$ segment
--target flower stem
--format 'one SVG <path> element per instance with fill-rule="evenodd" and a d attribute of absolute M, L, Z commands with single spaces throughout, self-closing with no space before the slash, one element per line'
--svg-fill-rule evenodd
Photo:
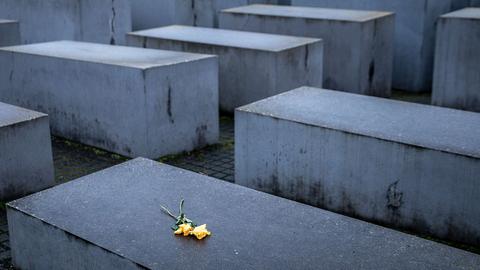
<path fill-rule="evenodd" d="M 161 205 L 160 205 L 162 210 L 174 219 L 177 220 L 177 217 L 170 212 L 165 206 Z"/>

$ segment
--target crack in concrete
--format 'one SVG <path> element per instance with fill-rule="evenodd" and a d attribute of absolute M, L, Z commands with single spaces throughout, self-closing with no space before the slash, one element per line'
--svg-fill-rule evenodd
<path fill-rule="evenodd" d="M 115 45 L 116 44 L 115 39 L 115 23 L 116 17 L 115 4 L 115 0 L 112 0 L 112 16 L 110 21 L 111 27 L 111 36 L 110 43 L 111 45 Z"/>
<path fill-rule="evenodd" d="M 197 17 L 196 8 L 195 1 L 197 0 L 192 0 L 191 8 L 193 13 L 193 26 L 197 26 Z"/>

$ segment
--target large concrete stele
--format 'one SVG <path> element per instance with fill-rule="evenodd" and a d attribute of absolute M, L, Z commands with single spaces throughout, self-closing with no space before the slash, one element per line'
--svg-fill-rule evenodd
<path fill-rule="evenodd" d="M 251 4 L 257 3 L 272 4 L 277 4 L 279 0 L 129 0 L 131 4 L 132 12 L 133 30 L 142 30 L 175 24 L 210 27 L 218 27 L 218 13 L 223 9 Z"/>
<path fill-rule="evenodd" d="M 323 42 L 318 39 L 287 36 L 199 27 L 175 25 L 130 33 L 127 39 L 128 45 L 141 46 L 149 48 L 191 52 L 195 53 L 214 54 L 219 56 L 219 84 L 220 108 L 224 111 L 232 113 L 237 107 L 305 85 L 321 87 L 323 71 Z"/>
<path fill-rule="evenodd" d="M 21 43 L 19 25 L 18 21 L 12 20 L 8 20 L 0 19 L 0 47 L 7 46 L 15 45 L 19 45 Z"/>
<path fill-rule="evenodd" d="M 395 54 L 393 78 L 393 88 L 414 92 L 430 91 L 432 87 L 433 64 L 435 41 L 435 26 L 439 16 L 450 11 L 470 5 L 469 0 L 356 0 L 292 0 L 292 5 L 301 6 L 312 6 L 328 8 L 337 8 L 371 10 L 382 10 L 395 12 L 396 16 L 395 43 Z"/>
<path fill-rule="evenodd" d="M 126 0 L 0 0 L 0 18 L 16 20 L 20 20 L 20 31 L 22 44 L 61 40 L 74 40 L 110 44 L 125 44 L 125 34 L 130 31 L 132 27 L 130 3 Z"/>
<path fill-rule="evenodd" d="M 21 269 L 188 269 L 320 269 L 376 269 L 475 269 L 480 263 L 480 256 L 423 239 L 280 198 L 205 176 L 148 160 L 139 158 L 10 203 L 7 208 L 11 252 L 14 265 Z M 206 223 L 213 234 L 201 241 L 189 237 L 175 236 L 170 228 L 175 221 L 161 211 L 160 205 L 165 205 L 176 212 L 181 198 L 185 199 L 185 212 L 188 217 L 201 224 Z"/>
<path fill-rule="evenodd" d="M 480 112 L 480 8 L 468 8 L 440 16 L 438 26 L 435 59 L 434 81 L 433 85 L 432 104 L 442 106 L 473 111 Z"/>
<path fill-rule="evenodd" d="M 394 227 L 431 235 L 439 238 L 476 245 L 480 245 L 480 210 L 479 206 L 480 190 L 480 114 L 432 106 L 390 100 L 335 91 L 304 87 L 269 98 L 237 109 L 235 120 L 235 183 L 341 213 Z"/>
<path fill-rule="evenodd" d="M 394 15 L 388 12 L 364 11 L 282 6 L 268 5 L 251 5 L 223 10 L 220 15 L 220 28 L 230 29 L 320 38 L 324 41 L 324 87 L 332 89 L 377 96 L 388 97 L 391 93 L 391 83 L 394 51 L 393 47 Z"/>
<path fill-rule="evenodd" d="M 44 114 L 0 102 L 0 201 L 4 202 L 9 200 L 18 198 L 34 192 L 36 192 L 54 185 L 54 173 L 49 124 L 48 116 Z"/>
<path fill-rule="evenodd" d="M 219 130 L 218 123 L 218 65 L 216 56 L 69 41 L 52 42 L 0 48 L 0 66 L 8 68 L 0 69 L 0 100 L 49 114 L 53 133 L 60 136 L 131 157 L 143 156 L 153 158 L 190 150 L 217 142 Z"/>

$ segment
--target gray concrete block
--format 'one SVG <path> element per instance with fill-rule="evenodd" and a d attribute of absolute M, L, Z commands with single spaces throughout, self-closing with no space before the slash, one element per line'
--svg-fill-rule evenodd
<path fill-rule="evenodd" d="M 435 105 L 480 112 L 480 8 L 467 8 L 444 15 L 439 18 L 436 47 L 434 78 L 433 85 L 432 104 Z"/>
<path fill-rule="evenodd" d="M 132 7 L 133 30 L 142 30 L 175 24 L 210 27 L 218 27 L 218 13 L 223 9 L 257 3 L 276 4 L 281 0 L 129 0 Z"/>
<path fill-rule="evenodd" d="M 130 31 L 132 26 L 130 6 L 128 0 L 26 0 L 2 0 L 0 3 L 0 17 L 20 21 L 20 31 L 22 43 L 26 44 L 49 41 L 64 40 L 74 40 L 110 44 L 125 44 L 125 34 Z"/>
<path fill-rule="evenodd" d="M 346 10 L 264 5 L 252 5 L 223 10 L 220 16 L 220 28 L 241 30 L 320 38 L 324 41 L 324 87 L 331 89 L 340 90 L 363 94 L 388 97 L 391 93 L 391 85 L 393 58 L 393 43 L 394 17 L 393 13 L 379 12 Z"/>
<path fill-rule="evenodd" d="M 19 45 L 20 43 L 20 34 L 19 25 L 18 21 L 0 19 L 0 47 L 7 46 L 15 45 Z"/>
<path fill-rule="evenodd" d="M 474 269 L 480 264 L 480 256 L 409 235 L 280 198 L 205 176 L 148 160 L 139 158 L 28 197 L 9 203 L 7 209 L 11 251 L 14 265 L 22 269 L 245 269 L 317 269 L 320 265 L 326 269 Z M 186 198 L 185 211 L 189 217 L 200 223 L 207 223 L 213 235 L 201 241 L 175 236 L 170 228 L 173 220 L 161 211 L 160 205 L 165 204 L 174 210 L 181 198 Z"/>
<path fill-rule="evenodd" d="M 207 54 L 214 54 L 219 56 L 219 98 L 220 107 L 223 111 L 232 112 L 237 107 L 305 85 L 322 87 L 323 69 L 323 42 L 317 39 L 238 31 L 175 25 L 130 33 L 128 37 L 128 44 L 150 48 L 180 51 Z"/>
<path fill-rule="evenodd" d="M 424 0 L 315 0 L 292 0 L 292 5 L 305 6 L 314 6 L 328 8 L 339 8 L 369 10 L 382 10 L 395 12 L 396 16 L 395 43 L 395 54 L 393 80 L 393 87 L 399 89 L 415 92 L 430 91 L 432 87 L 432 82 L 435 34 L 435 27 L 437 19 L 440 15 L 456 9 L 465 7 L 470 4 L 465 0 L 436 0 L 434 1 Z"/>
<path fill-rule="evenodd" d="M 54 185 L 54 173 L 48 116 L 44 114 L 3 103 L 0 103 L 0 201 L 4 202 L 21 197 L 31 193 L 36 192 Z"/>
<path fill-rule="evenodd" d="M 478 183 L 480 172 L 480 114 L 432 106 L 409 103 L 315 88 L 304 87 L 281 94 L 237 109 L 235 119 L 235 183 L 341 213 L 390 226 L 432 235 L 438 238 L 480 245 L 480 209 L 478 205 L 480 190 Z"/>
<path fill-rule="evenodd" d="M 0 65 L 8 68 L 0 69 L 0 100 L 49 114 L 53 133 L 57 135 L 130 157 L 143 156 L 154 158 L 161 156 L 190 150 L 217 142 L 219 133 L 218 120 L 218 64 L 215 56 L 108 45 L 67 41 L 53 42 L 0 48 Z"/>

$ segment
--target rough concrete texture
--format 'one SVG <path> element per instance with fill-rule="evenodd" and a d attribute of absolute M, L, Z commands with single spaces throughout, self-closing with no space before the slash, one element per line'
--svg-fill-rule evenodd
<path fill-rule="evenodd" d="M 444 15 L 440 17 L 438 25 L 436 48 L 434 78 L 433 84 L 432 103 L 435 105 L 480 112 L 480 8 L 467 8 Z"/>
<path fill-rule="evenodd" d="M 131 4 L 132 12 L 133 30 L 142 30 L 175 24 L 210 27 L 218 27 L 218 13 L 223 9 L 257 3 L 276 4 L 278 0 L 129 0 Z"/>
<path fill-rule="evenodd" d="M 437 19 L 440 15 L 456 9 L 465 7 L 469 5 L 468 1 L 464 0 L 357 0 L 292 0 L 292 5 L 305 6 L 313 6 L 329 8 L 339 8 L 369 10 L 382 10 L 395 12 L 396 16 L 395 45 L 395 54 L 393 78 L 393 88 L 416 92 L 427 91 L 431 91 L 432 81 L 435 35 L 435 27 Z"/>
<path fill-rule="evenodd" d="M 36 192 L 54 185 L 54 176 L 52 152 L 50 138 L 49 121 L 47 115 L 22 108 L 3 103 L 0 103 L 0 201 L 6 201 L 24 196 L 31 193 Z"/>
<path fill-rule="evenodd" d="M 403 102 L 327 90 L 305 87 L 281 94 L 237 109 L 235 117 L 235 183 L 341 213 L 397 228 L 428 234 L 439 238 L 476 245 L 480 245 L 480 210 L 478 206 L 480 165 L 480 114 L 431 106 Z"/>
<path fill-rule="evenodd" d="M 276 197 L 212 178 L 148 160 L 139 158 L 125 163 L 10 203 L 7 208 L 12 254 L 14 265 L 22 269 L 259 269 L 317 269 L 320 264 L 327 269 L 473 269 L 480 264 L 480 256 L 329 212 Z M 170 227 L 174 221 L 159 209 L 162 203 L 175 210 L 181 197 L 186 199 L 185 210 L 188 216 L 199 223 L 206 223 L 214 235 L 202 241 L 189 238 L 174 236 Z"/>
<path fill-rule="evenodd" d="M 324 68 L 323 83 L 326 88 L 363 94 L 387 97 L 391 95 L 391 85 L 393 58 L 393 45 L 394 17 L 393 13 L 299 7 L 264 5 L 252 5 L 224 10 L 220 13 L 220 24 L 221 28 L 251 31 L 320 38 L 324 41 Z"/>
<path fill-rule="evenodd" d="M 16 20 L 20 20 L 20 31 L 22 43 L 26 44 L 49 41 L 64 40 L 75 40 L 109 44 L 125 44 L 125 34 L 130 31 L 132 26 L 130 6 L 128 0 L 27 0 L 2 0 L 0 3 L 0 17 Z"/>
<path fill-rule="evenodd" d="M 54 134 L 130 157 L 143 156 L 155 158 L 165 155 L 190 150 L 217 142 L 218 138 L 218 67 L 217 58 L 213 56 L 196 54 L 68 41 L 55 42 L 0 48 L 0 65 L 10 68 L 0 70 L 0 100 L 48 113 Z"/>
<path fill-rule="evenodd" d="M 0 47 L 7 46 L 15 45 L 19 45 L 20 43 L 20 34 L 19 25 L 18 21 L 10 20 L 6 20 L 0 19 Z"/>
<path fill-rule="evenodd" d="M 323 42 L 318 39 L 287 36 L 248 32 L 175 25 L 130 33 L 128 37 L 128 44 L 141 47 L 209 54 L 219 55 L 219 102 L 221 110 L 232 113 L 237 107 L 305 85 L 321 87 L 323 71 Z"/>

